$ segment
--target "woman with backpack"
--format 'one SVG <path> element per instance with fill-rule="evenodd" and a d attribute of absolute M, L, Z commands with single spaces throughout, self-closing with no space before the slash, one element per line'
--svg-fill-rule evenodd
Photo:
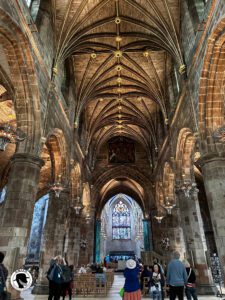
<path fill-rule="evenodd" d="M 65 300 L 65 298 L 68 292 L 69 298 L 69 300 L 72 300 L 72 284 L 74 276 L 74 275 L 73 271 L 74 267 L 73 265 L 68 266 L 68 264 L 66 260 L 66 265 L 63 266 L 63 275 L 64 281 L 62 285 L 62 292 L 63 300 Z"/>
<path fill-rule="evenodd" d="M 50 267 L 47 273 L 47 277 L 49 281 L 49 295 L 48 300 L 60 300 L 60 297 L 62 293 L 62 285 L 64 281 L 63 268 L 64 264 L 63 259 L 61 256 L 57 256 L 53 259 L 52 259 L 50 263 Z"/>

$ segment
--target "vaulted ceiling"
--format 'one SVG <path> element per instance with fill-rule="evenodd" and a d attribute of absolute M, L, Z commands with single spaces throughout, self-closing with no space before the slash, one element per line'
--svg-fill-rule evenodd
<path fill-rule="evenodd" d="M 85 113 L 86 134 L 85 149 L 88 153 L 91 147 L 96 150 L 110 138 L 116 136 L 127 136 L 139 142 L 147 150 L 157 148 L 157 127 L 162 119 L 167 122 L 169 110 L 167 91 L 167 77 L 174 63 L 181 74 L 184 70 L 184 64 L 179 44 L 180 0 L 174 0 L 66 0 L 53 0 L 53 11 L 55 30 L 57 34 L 57 52 L 55 62 L 55 68 L 67 59 L 72 57 L 76 89 L 76 116 L 75 125 L 79 126 L 81 115 Z"/>

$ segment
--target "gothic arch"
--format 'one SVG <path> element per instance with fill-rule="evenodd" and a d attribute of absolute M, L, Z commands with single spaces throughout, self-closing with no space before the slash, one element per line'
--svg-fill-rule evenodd
<path fill-rule="evenodd" d="M 224 125 L 224 93 L 225 79 L 224 75 L 225 45 L 225 18 L 223 18 L 217 25 L 210 37 L 208 39 L 208 43 L 202 71 L 200 83 L 199 98 L 199 126 L 200 132 L 202 139 L 206 139 L 206 137 L 211 136 L 214 130 Z"/>
<path fill-rule="evenodd" d="M 134 168 L 126 166 L 125 165 L 122 169 L 119 167 L 115 167 L 112 169 L 107 171 L 99 176 L 94 183 L 93 197 L 93 201 L 97 207 L 97 203 L 102 200 L 100 196 L 100 192 L 102 188 L 106 185 L 112 180 L 124 178 L 128 180 L 132 180 L 138 184 L 141 187 L 142 191 L 142 202 L 141 206 L 139 202 L 139 205 L 144 209 L 142 210 L 149 213 L 150 209 L 153 205 L 154 199 L 152 191 L 152 186 L 150 180 L 147 178 L 141 173 Z M 137 200 L 141 198 L 139 196 Z"/>
<path fill-rule="evenodd" d="M 187 179 L 191 179 L 193 176 L 193 167 L 194 167 L 193 163 L 193 158 L 194 150 L 196 139 L 193 135 L 193 134 L 189 128 L 182 128 L 179 133 L 176 151 L 176 157 L 177 175 L 177 179 L 182 180 L 184 176 L 186 180 Z"/>
<path fill-rule="evenodd" d="M 55 181 L 57 179 L 59 175 L 64 176 L 66 179 L 69 171 L 68 162 L 67 148 L 65 138 L 63 133 L 61 129 L 59 129 L 55 128 L 55 129 L 50 132 L 49 132 L 46 143 L 50 153 L 52 164 L 52 177 Z"/>
<path fill-rule="evenodd" d="M 41 133 L 40 106 L 39 90 L 38 88 L 36 74 L 29 44 L 26 38 L 15 22 L 12 19 L 9 15 L 0 8 L 0 14 L 2 22 L 0 25 L 0 41 L 7 63 L 8 70 L 4 69 L 1 73 L 2 80 L 8 83 L 14 93 L 14 103 L 17 120 L 17 127 L 26 133 L 27 137 L 24 142 L 20 143 L 17 151 L 22 152 L 27 152 L 37 154 L 39 148 Z M 6 72 L 7 76 L 4 76 Z M 9 81 L 10 78 L 11 84 Z"/>

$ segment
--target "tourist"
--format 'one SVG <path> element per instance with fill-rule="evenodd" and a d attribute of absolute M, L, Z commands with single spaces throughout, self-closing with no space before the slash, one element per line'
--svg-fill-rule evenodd
<path fill-rule="evenodd" d="M 124 295 L 123 300 L 140 300 L 141 298 L 141 293 L 138 275 L 139 275 L 139 267 L 138 267 L 136 262 L 132 259 L 128 259 L 126 263 L 126 268 L 124 272 L 125 281 L 124 290 Z"/>
<path fill-rule="evenodd" d="M 63 273 L 63 278 L 64 282 L 62 284 L 62 290 L 63 300 L 65 299 L 67 292 L 70 300 L 72 300 L 72 289 L 73 275 L 73 271 L 74 267 L 73 265 L 69 266 L 68 267 L 68 263 L 62 267 Z"/>
<path fill-rule="evenodd" d="M 87 273 L 85 266 L 86 265 L 82 265 L 78 271 L 79 274 L 82 274 Z"/>
<path fill-rule="evenodd" d="M 186 269 L 187 274 L 188 278 L 187 279 L 187 283 L 185 288 L 185 292 L 187 299 L 188 300 L 192 300 L 192 297 L 194 300 L 198 300 L 196 292 L 196 286 L 195 284 L 196 280 L 196 276 L 194 271 L 190 266 L 189 262 L 186 260 L 184 260 L 183 263 Z"/>
<path fill-rule="evenodd" d="M 186 285 L 187 281 L 187 273 L 185 268 L 183 264 L 179 259 L 180 259 L 180 254 L 178 251 L 174 251 L 172 257 L 173 257 L 171 261 L 169 262 L 167 270 L 167 282 L 169 286 L 170 300 L 175 300 L 177 295 L 179 300 L 183 300 L 184 298 L 184 286 Z"/>
<path fill-rule="evenodd" d="M 162 292 L 165 284 L 164 275 L 162 274 L 161 269 L 158 264 L 154 264 L 153 268 L 153 272 L 150 279 L 150 290 L 153 300 L 162 300 Z"/>
<path fill-rule="evenodd" d="M 140 280 L 141 286 L 141 290 L 143 290 L 144 284 L 144 278 L 148 278 L 148 282 L 149 282 L 151 275 L 151 273 L 147 265 L 144 265 L 144 267 L 141 273 Z"/>
<path fill-rule="evenodd" d="M 63 277 L 63 273 L 62 268 L 64 264 L 64 261 L 62 257 L 60 256 L 56 256 L 56 257 L 52 259 L 50 263 L 50 267 L 47 273 L 47 277 L 49 281 L 49 295 L 48 300 L 53 300 L 51 299 L 58 300 L 59 300 L 62 292 Z"/>
<path fill-rule="evenodd" d="M 4 265 L 3 262 L 5 256 L 1 251 L 0 254 L 0 300 L 5 299 L 2 297 L 4 297 L 6 286 L 6 282 L 8 274 L 8 271 Z"/>

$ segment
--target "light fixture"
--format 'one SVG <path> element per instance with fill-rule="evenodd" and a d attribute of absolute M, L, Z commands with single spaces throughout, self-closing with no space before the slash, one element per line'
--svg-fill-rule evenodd
<path fill-rule="evenodd" d="M 121 83 L 122 82 L 122 78 L 120 77 L 118 77 L 117 80 L 118 83 Z"/>
<path fill-rule="evenodd" d="M 189 198 L 190 196 L 190 194 L 191 190 L 192 190 L 197 186 L 195 182 L 193 182 L 189 179 L 184 179 L 180 186 L 180 188 L 183 192 L 185 196 L 185 197 Z M 185 174 L 184 174 L 181 176 L 185 177 Z"/>
<path fill-rule="evenodd" d="M 77 196 L 75 203 L 74 208 L 76 215 L 79 215 L 81 211 L 84 207 L 79 196 Z"/>
<path fill-rule="evenodd" d="M 164 217 L 163 215 L 157 215 L 153 217 L 157 220 L 158 223 L 162 223 L 161 222 Z"/>
<path fill-rule="evenodd" d="M 170 216 L 172 213 L 172 209 L 177 205 L 171 202 L 173 201 L 170 201 L 169 197 L 166 197 L 165 202 L 165 203 L 161 205 L 167 212 Z"/>
<path fill-rule="evenodd" d="M 58 178 L 58 180 L 54 182 L 54 183 L 50 185 L 50 190 L 54 191 L 57 198 L 59 198 L 60 194 L 64 189 L 64 185 L 63 187 L 61 180 L 61 175 L 59 175 Z"/>
<path fill-rule="evenodd" d="M 0 125 L 0 151 L 5 151 L 7 144 L 12 143 L 10 144 L 14 144 L 18 142 L 22 142 L 26 137 L 25 133 L 20 130 L 14 128 L 9 124 L 3 124 L 5 125 Z"/>
<path fill-rule="evenodd" d="M 85 218 L 87 224 L 90 224 L 91 220 L 91 218 L 90 214 L 87 214 Z"/>

